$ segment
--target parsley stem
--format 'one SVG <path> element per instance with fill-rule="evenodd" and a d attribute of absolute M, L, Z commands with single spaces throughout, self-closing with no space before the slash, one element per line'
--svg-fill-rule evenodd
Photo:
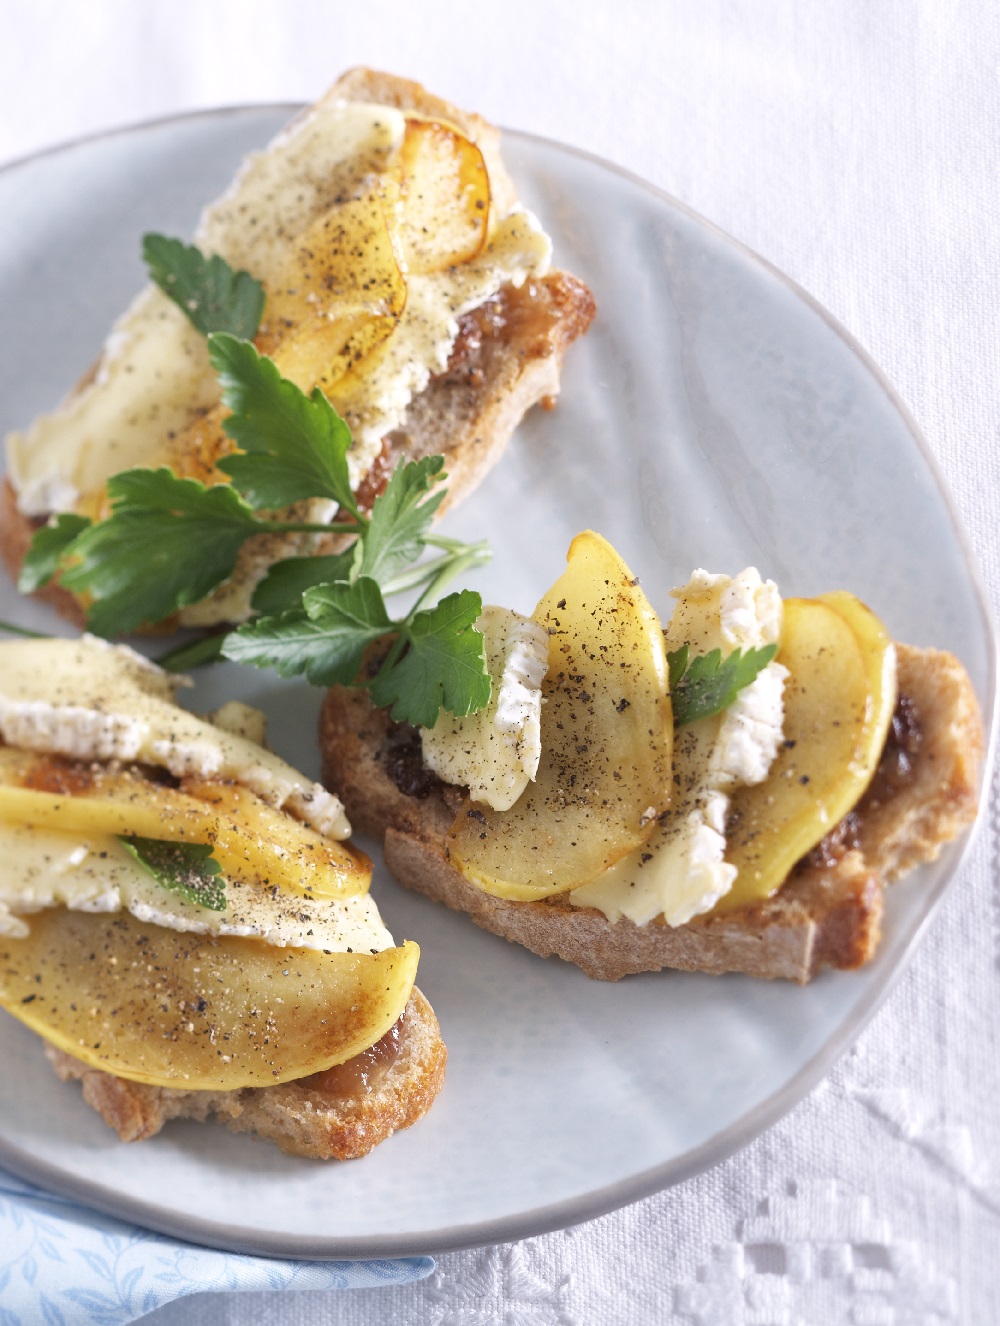
<path fill-rule="evenodd" d="M 474 545 L 467 544 L 460 540 L 439 535 L 427 534 L 424 541 L 430 545 L 452 552 L 461 552 L 470 547 L 487 548 L 486 540 Z"/>
<path fill-rule="evenodd" d="M 469 546 L 456 540 L 441 540 L 453 546 L 453 551 L 446 552 L 439 557 L 416 565 L 387 581 L 382 587 L 383 595 L 392 595 L 413 589 L 437 576 L 447 568 L 453 566 L 456 560 L 456 553 L 466 554 L 467 558 L 465 565 L 469 567 L 484 565 L 490 561 L 492 555 L 488 544 L 485 540 Z M 438 541 L 428 538 L 427 543 Z"/>
<path fill-rule="evenodd" d="M 176 673 L 207 664 L 222 661 L 222 648 L 228 634 L 224 631 L 208 634 L 184 645 L 172 649 L 156 658 L 158 665 L 167 671 Z"/>
<path fill-rule="evenodd" d="M 379 670 L 379 675 L 388 674 L 397 661 L 404 647 L 408 644 L 409 638 L 405 622 L 399 623 L 400 629 L 393 642 Z"/>
<path fill-rule="evenodd" d="M 414 604 L 404 621 L 404 627 L 408 627 L 416 614 L 429 597 L 436 596 L 445 585 L 457 575 L 489 560 L 490 556 L 488 545 L 484 541 L 473 545 L 459 545 L 463 550 L 448 559 L 427 585 Z"/>
<path fill-rule="evenodd" d="M 0 631 L 2 631 L 27 638 L 38 639 L 53 638 L 50 633 L 38 632 L 4 621 L 0 620 Z"/>

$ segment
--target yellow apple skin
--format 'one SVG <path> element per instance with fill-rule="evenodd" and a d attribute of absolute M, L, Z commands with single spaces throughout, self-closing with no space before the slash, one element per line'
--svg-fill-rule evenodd
<path fill-rule="evenodd" d="M 628 567 L 603 537 L 588 531 L 576 536 L 569 550 L 566 571 L 539 603 L 533 618 L 550 632 L 549 665 L 543 688 L 541 727 L 542 753 L 536 778 L 508 811 L 497 811 L 470 803 L 458 813 L 448 839 L 450 858 L 463 875 L 489 894 L 519 900 L 534 900 L 578 887 L 648 840 L 670 798 L 672 723 L 662 626 Z"/>
<path fill-rule="evenodd" d="M 398 176 L 402 207 L 400 238 L 407 271 L 416 274 L 428 274 L 473 260 L 484 250 L 489 232 L 491 196 L 487 169 L 480 149 L 453 126 L 441 121 L 408 118 L 396 168 Z"/>
<path fill-rule="evenodd" d="M 851 810 L 866 789 L 881 756 L 896 701 L 895 649 L 880 620 L 854 596 L 840 591 L 814 599 L 786 599 L 779 661 L 791 672 L 785 688 L 785 741 L 765 782 L 734 791 L 727 830 L 726 860 L 739 869 L 733 887 L 714 909 L 716 915 L 775 893 L 794 866 Z"/>
<path fill-rule="evenodd" d="M 272 1085 L 302 1077 L 351 1058 L 379 1040 L 401 1015 L 413 985 L 420 950 L 412 942 L 374 954 L 323 953 L 313 950 L 274 947 L 251 939 L 210 939 L 140 922 L 127 913 L 93 914 L 55 908 L 34 915 L 28 938 L 0 940 L 0 1004 L 44 1039 L 91 1066 L 131 1080 L 164 1087 L 211 1090 Z"/>

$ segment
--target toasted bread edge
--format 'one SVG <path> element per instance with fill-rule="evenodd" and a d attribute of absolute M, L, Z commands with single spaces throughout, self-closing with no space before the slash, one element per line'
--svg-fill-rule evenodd
<path fill-rule="evenodd" d="M 704 916 L 675 929 L 659 922 L 640 927 L 625 918 L 613 923 L 595 909 L 576 908 L 559 895 L 539 902 L 515 902 L 487 895 L 470 883 L 447 861 L 443 844 L 454 813 L 438 791 L 419 799 L 402 794 L 385 772 L 383 755 L 392 730 L 388 718 L 372 707 L 365 692 L 335 688 L 327 695 L 319 721 L 324 781 L 342 797 L 356 829 L 384 839 L 386 865 L 402 884 L 468 915 L 478 925 L 544 956 L 556 954 L 598 979 L 614 980 L 631 973 L 667 968 L 714 973 L 736 971 L 762 978 L 806 982 L 824 967 L 851 969 L 866 963 L 876 952 L 881 932 L 885 884 L 917 865 L 931 860 L 976 817 L 983 735 L 975 693 L 962 665 L 945 651 L 898 647 L 900 690 L 911 698 L 920 717 L 921 739 L 911 778 L 893 797 L 880 802 L 864 797 L 857 807 L 859 843 L 830 865 L 802 863 L 773 897 L 720 916 Z"/>
<path fill-rule="evenodd" d="M 434 1009 L 415 987 L 406 1008 L 399 1054 L 380 1082 L 371 1090 L 355 1097 L 332 1097 L 306 1082 L 291 1082 L 275 1086 L 227 1091 L 183 1091 L 136 1083 L 93 1068 L 47 1044 L 46 1053 L 61 1081 L 80 1080 L 85 1100 L 124 1141 L 140 1141 L 153 1136 L 171 1119 L 217 1120 L 233 1131 L 252 1134 L 274 1143 L 285 1153 L 317 1159 L 352 1159 L 362 1157 L 396 1131 L 410 1127 L 428 1111 L 444 1083 L 447 1055 Z"/>

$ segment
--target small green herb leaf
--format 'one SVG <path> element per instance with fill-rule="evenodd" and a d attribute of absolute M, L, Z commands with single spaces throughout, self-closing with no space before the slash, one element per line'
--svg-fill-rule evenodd
<path fill-rule="evenodd" d="M 22 565 L 18 580 L 18 588 L 22 593 L 29 594 L 49 583 L 59 569 L 64 555 L 71 544 L 91 523 L 87 517 L 70 513 L 61 513 L 36 532 Z"/>
<path fill-rule="evenodd" d="M 689 646 L 686 642 L 676 650 L 667 654 L 669 687 L 672 694 L 678 686 L 688 666 L 689 652 Z"/>
<path fill-rule="evenodd" d="M 751 683 L 776 654 L 778 646 L 772 645 L 746 651 L 734 650 L 723 661 L 720 648 L 703 655 L 697 655 L 689 661 L 689 650 L 686 644 L 667 655 L 675 727 L 720 713 L 732 703 L 739 691 Z"/>
<path fill-rule="evenodd" d="M 491 680 L 486 662 L 483 638 L 475 629 L 475 623 L 483 610 L 479 593 L 463 590 L 447 596 L 433 608 L 416 613 L 409 624 L 407 649 L 397 661 L 382 669 L 371 684 L 372 699 L 377 706 L 391 706 L 392 717 L 397 721 L 432 728 L 442 707 L 459 716 L 478 710 L 490 700 Z"/>
<path fill-rule="evenodd" d="M 351 442 L 350 430 L 317 387 L 309 397 L 281 374 L 271 359 L 258 354 L 252 344 L 220 333 L 209 338 L 209 354 L 222 388 L 223 401 L 232 412 L 223 425 L 226 433 L 236 441 L 244 453 L 227 456 L 218 463 L 253 508 L 277 510 L 307 498 L 329 498 L 360 519 L 349 481 L 346 454 Z"/>
<path fill-rule="evenodd" d="M 266 576 L 257 586 L 252 597 L 252 607 L 261 614 L 274 616 L 301 606 L 302 596 L 309 588 L 336 581 L 350 579 L 358 547 L 357 543 L 344 552 L 336 554 L 288 558 L 272 565 Z"/>
<path fill-rule="evenodd" d="M 427 533 L 434 515 L 444 496 L 444 489 L 428 497 L 428 493 L 433 484 L 444 478 L 442 456 L 434 456 L 398 465 L 385 490 L 374 502 L 365 536 L 359 574 L 371 576 L 383 583 L 399 569 L 417 560 L 424 550 Z"/>
<path fill-rule="evenodd" d="M 152 280 L 179 306 L 200 333 L 226 332 L 248 340 L 256 334 L 265 302 L 264 287 L 246 271 L 234 269 L 219 256 L 205 257 L 198 248 L 159 234 L 151 233 L 143 236 L 143 256 Z"/>
<path fill-rule="evenodd" d="M 164 841 L 139 837 L 120 837 L 119 841 L 162 887 L 179 894 L 199 906 L 216 911 L 224 911 L 226 907 L 225 880 L 221 876 L 221 866 L 212 856 L 212 845 Z"/>
<path fill-rule="evenodd" d="M 182 607 L 201 601 L 231 574 L 242 543 L 257 529 L 253 514 L 229 485 L 207 487 L 195 480 L 178 478 L 167 468 L 155 470 L 135 469 L 116 475 L 107 484 L 112 507 L 111 517 L 82 531 L 72 543 L 73 562 L 62 574 L 62 585 L 75 592 L 88 592 L 95 599 L 88 612 L 88 626 L 93 632 L 108 637 L 129 633 L 145 623 L 159 622 Z"/>
<path fill-rule="evenodd" d="M 355 681 L 366 646 L 392 629 L 379 587 L 373 579 L 364 576 L 353 583 L 342 581 L 308 590 L 303 598 L 303 608 L 274 617 L 262 618 L 247 623 L 225 639 L 224 656 L 234 661 L 275 669 L 281 676 L 305 675 L 312 684 L 326 686 L 337 684 L 350 685 Z"/>

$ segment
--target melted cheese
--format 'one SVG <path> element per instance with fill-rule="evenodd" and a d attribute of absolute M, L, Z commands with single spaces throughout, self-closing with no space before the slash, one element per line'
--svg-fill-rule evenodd
<path fill-rule="evenodd" d="M 312 898 L 265 886 L 261 881 L 225 879 L 226 908 L 215 912 L 162 887 L 113 836 L 79 837 L 66 833 L 0 822 L 0 851 L 5 865 L 0 881 L 0 934 L 19 939 L 28 935 L 31 914 L 56 905 L 89 912 L 116 912 L 125 908 L 139 920 L 186 932 L 258 938 L 272 945 L 312 948 L 333 952 L 378 952 L 394 944 L 369 895 L 361 894 L 342 899 Z"/>
<path fill-rule="evenodd" d="M 105 347 L 95 378 L 54 412 L 39 418 L 28 431 L 8 437 L 8 470 L 22 513 L 32 516 L 73 509 L 82 498 L 100 491 L 110 476 L 128 467 L 156 465 L 164 460 L 168 438 L 220 398 L 204 339 L 169 298 L 152 285 L 141 293 L 117 323 Z M 306 229 L 339 195 L 355 193 L 374 172 L 383 169 L 404 135 L 406 117 L 391 108 L 331 101 L 300 118 L 264 152 L 250 156 L 227 193 L 203 214 L 194 241 L 208 253 L 219 253 L 234 266 L 246 268 L 266 284 L 269 274 L 278 269 L 290 238 Z"/>
<path fill-rule="evenodd" d="M 351 829 L 339 799 L 248 738 L 220 729 L 179 707 L 174 699 L 176 688 L 186 680 L 168 674 L 126 646 L 112 645 L 89 635 L 77 640 L 16 641 L 0 645 L 0 739 L 10 746 L 77 759 L 118 760 L 156 765 L 179 778 L 194 775 L 237 782 L 277 809 L 287 808 L 320 833 L 340 839 L 348 837 Z"/>
<path fill-rule="evenodd" d="M 111 333 L 93 380 L 25 432 L 7 437 L 8 471 L 21 512 L 31 517 L 80 508 L 90 514 L 109 477 L 124 469 L 169 463 L 169 440 L 220 399 L 204 338 L 164 293 L 151 285 L 138 296 Z M 398 109 L 332 100 L 318 105 L 297 120 L 264 151 L 249 157 L 227 194 L 204 212 L 194 238 L 199 247 L 251 272 L 266 285 L 281 272 L 290 244 L 337 202 L 359 195 L 389 166 L 405 134 L 406 118 Z M 484 302 L 504 284 L 517 285 L 548 270 L 552 245 L 533 216 L 517 205 L 506 215 L 491 218 L 490 240 L 478 258 L 433 273 L 407 276 L 405 311 L 389 339 L 340 393 L 332 388 L 330 398 L 354 434 L 347 467 L 355 488 L 379 453 L 385 436 L 401 424 L 410 402 L 447 363 L 462 314 Z M 181 611 L 182 624 L 194 626 L 246 618 L 254 588 L 276 557 L 310 553 L 315 538 L 295 535 L 269 542 L 241 560 L 233 579 L 204 602 Z M 330 519 L 332 504 L 315 502 L 301 516 L 313 522 Z"/>

